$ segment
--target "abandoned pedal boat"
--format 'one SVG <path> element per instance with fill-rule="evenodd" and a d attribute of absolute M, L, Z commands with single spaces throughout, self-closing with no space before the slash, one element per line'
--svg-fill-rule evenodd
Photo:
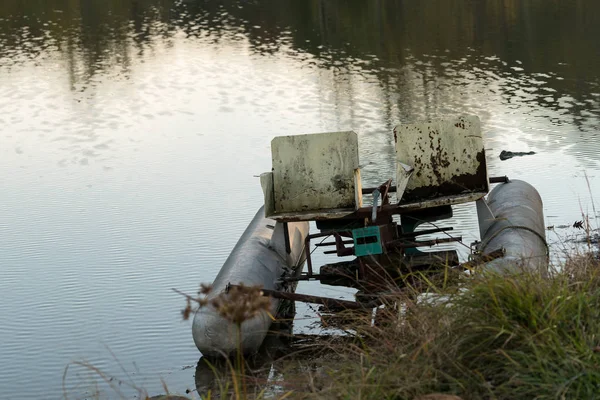
<path fill-rule="evenodd" d="M 425 248 L 462 241 L 462 236 L 451 236 L 452 226 L 440 227 L 436 222 L 452 217 L 452 206 L 469 202 L 476 202 L 481 240 L 472 244 L 469 265 L 478 264 L 489 270 L 508 272 L 518 268 L 544 271 L 548 264 L 548 248 L 546 243 L 542 200 L 534 187 L 523 181 L 488 176 L 480 122 L 475 115 L 397 126 L 393 132 L 395 147 L 396 177 L 394 185 L 391 178 L 378 187 L 362 188 L 358 156 L 358 137 L 353 131 L 276 137 L 272 141 L 272 171 L 261 175 L 264 202 L 243 234 L 213 282 L 209 299 L 226 291 L 229 285 L 261 286 L 270 298 L 270 309 L 242 323 L 240 332 L 235 324 L 225 319 L 210 305 L 199 309 L 195 314 L 192 328 L 195 344 L 204 356 L 227 356 L 237 351 L 239 344 L 245 353 L 258 351 L 283 299 L 323 304 L 331 309 L 373 307 L 378 305 L 377 295 L 383 287 L 398 283 L 401 274 L 416 270 L 427 271 L 440 266 L 462 267 L 456 250 L 421 251 Z M 318 280 L 323 284 L 357 288 L 356 302 L 292 293 L 300 280 Z M 310 254 L 317 248 L 330 248 L 323 253 L 337 255 L 342 261 L 321 266 L 316 274 Z M 309 233 L 309 222 L 314 222 L 318 232 Z M 421 225 L 430 223 L 434 229 L 416 229 Z M 434 234 L 444 234 L 441 238 L 421 239 Z M 487 197 L 491 183 L 497 185 Z M 311 247 L 312 239 L 321 240 Z M 307 272 L 302 272 L 306 260 Z"/>

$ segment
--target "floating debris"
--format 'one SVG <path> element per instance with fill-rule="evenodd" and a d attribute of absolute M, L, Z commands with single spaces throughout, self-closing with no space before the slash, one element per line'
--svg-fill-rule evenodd
<path fill-rule="evenodd" d="M 502 150 L 499 156 L 500 159 L 504 161 L 505 160 L 518 156 L 532 155 L 537 154 L 533 151 L 525 152 L 514 152 L 510 151 Z"/>

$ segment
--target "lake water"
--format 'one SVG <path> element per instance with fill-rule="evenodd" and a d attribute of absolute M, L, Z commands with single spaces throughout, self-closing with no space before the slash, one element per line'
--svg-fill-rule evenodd
<path fill-rule="evenodd" d="M 534 183 L 543 197 L 546 222 L 557 228 L 547 234 L 555 255 L 573 245 L 565 239 L 577 231 L 563 228 L 588 214 L 597 228 L 591 197 L 600 198 L 600 3 L 580 0 L 406 1 L 292 0 L 236 1 L 109 0 L 1 0 L 0 13 L 0 396 L 8 398 L 112 398 L 117 395 L 102 385 L 99 375 L 77 365 L 66 366 L 75 361 L 87 361 L 107 374 L 147 389 L 151 395 L 163 392 L 161 378 L 172 391 L 194 390 L 194 368 L 200 356 L 191 338 L 191 323 L 182 321 L 179 312 L 184 303 L 171 287 L 194 294 L 199 283 L 211 281 L 263 199 L 257 175 L 270 169 L 270 140 L 277 135 L 353 130 L 359 134 L 364 185 L 378 185 L 394 175 L 392 128 L 398 123 L 461 113 L 477 114 L 482 121 L 490 175 L 506 175 Z M 457 207 L 453 221 L 468 244 L 478 237 L 473 205 Z M 311 309 L 300 305 L 296 330 L 310 329 Z M 500 150 L 535 151 L 535 155 L 499 161 Z M 338 288 L 320 291 L 315 284 L 300 284 L 298 292 L 340 295 Z"/>

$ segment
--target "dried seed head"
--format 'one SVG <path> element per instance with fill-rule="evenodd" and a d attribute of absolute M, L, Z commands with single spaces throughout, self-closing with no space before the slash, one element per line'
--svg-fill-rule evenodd
<path fill-rule="evenodd" d="M 269 297 L 265 297 L 260 286 L 254 286 L 236 285 L 230 286 L 228 290 L 210 299 L 206 296 L 212 291 L 211 285 L 201 284 L 198 293 L 200 297 L 194 298 L 187 295 L 186 308 L 181 311 L 184 320 L 189 319 L 190 315 L 196 310 L 192 308 L 192 301 L 198 304 L 198 308 L 206 307 L 209 304 L 224 318 L 234 323 L 239 324 L 258 315 L 262 311 L 269 312 L 271 303 Z"/>
<path fill-rule="evenodd" d="M 182 310 L 182 315 L 184 320 L 188 320 L 190 315 L 191 315 L 192 309 L 191 302 L 189 298 L 188 297 L 186 304 L 186 306 L 184 310 Z"/>
<path fill-rule="evenodd" d="M 234 323 L 239 324 L 257 315 L 262 311 L 270 311 L 270 298 L 262 296 L 261 286 L 252 286 L 236 285 L 230 287 L 227 293 L 223 293 L 211 300 L 210 303 L 222 317 Z"/>
<path fill-rule="evenodd" d="M 200 287 L 198 294 L 201 295 L 208 295 L 211 291 L 213 286 L 202 283 L 201 282 Z"/>
<path fill-rule="evenodd" d="M 190 315 L 198 309 L 203 307 L 208 304 L 207 294 L 211 291 L 212 287 L 211 285 L 201 284 L 198 293 L 198 297 L 189 296 L 175 289 L 172 289 L 176 292 L 185 296 L 186 298 L 186 306 L 181 312 L 184 320 L 189 319 Z M 198 308 L 193 308 L 191 304 L 193 302 L 198 304 Z"/>

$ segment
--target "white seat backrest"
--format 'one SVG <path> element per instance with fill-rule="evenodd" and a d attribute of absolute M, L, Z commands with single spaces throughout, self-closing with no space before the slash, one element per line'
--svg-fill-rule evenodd
<path fill-rule="evenodd" d="M 355 182 L 355 170 L 359 168 L 358 141 L 356 133 L 351 131 L 275 137 L 271 143 L 272 155 L 274 208 L 275 213 L 301 212 L 332 209 L 354 209 L 356 205 Z"/>

